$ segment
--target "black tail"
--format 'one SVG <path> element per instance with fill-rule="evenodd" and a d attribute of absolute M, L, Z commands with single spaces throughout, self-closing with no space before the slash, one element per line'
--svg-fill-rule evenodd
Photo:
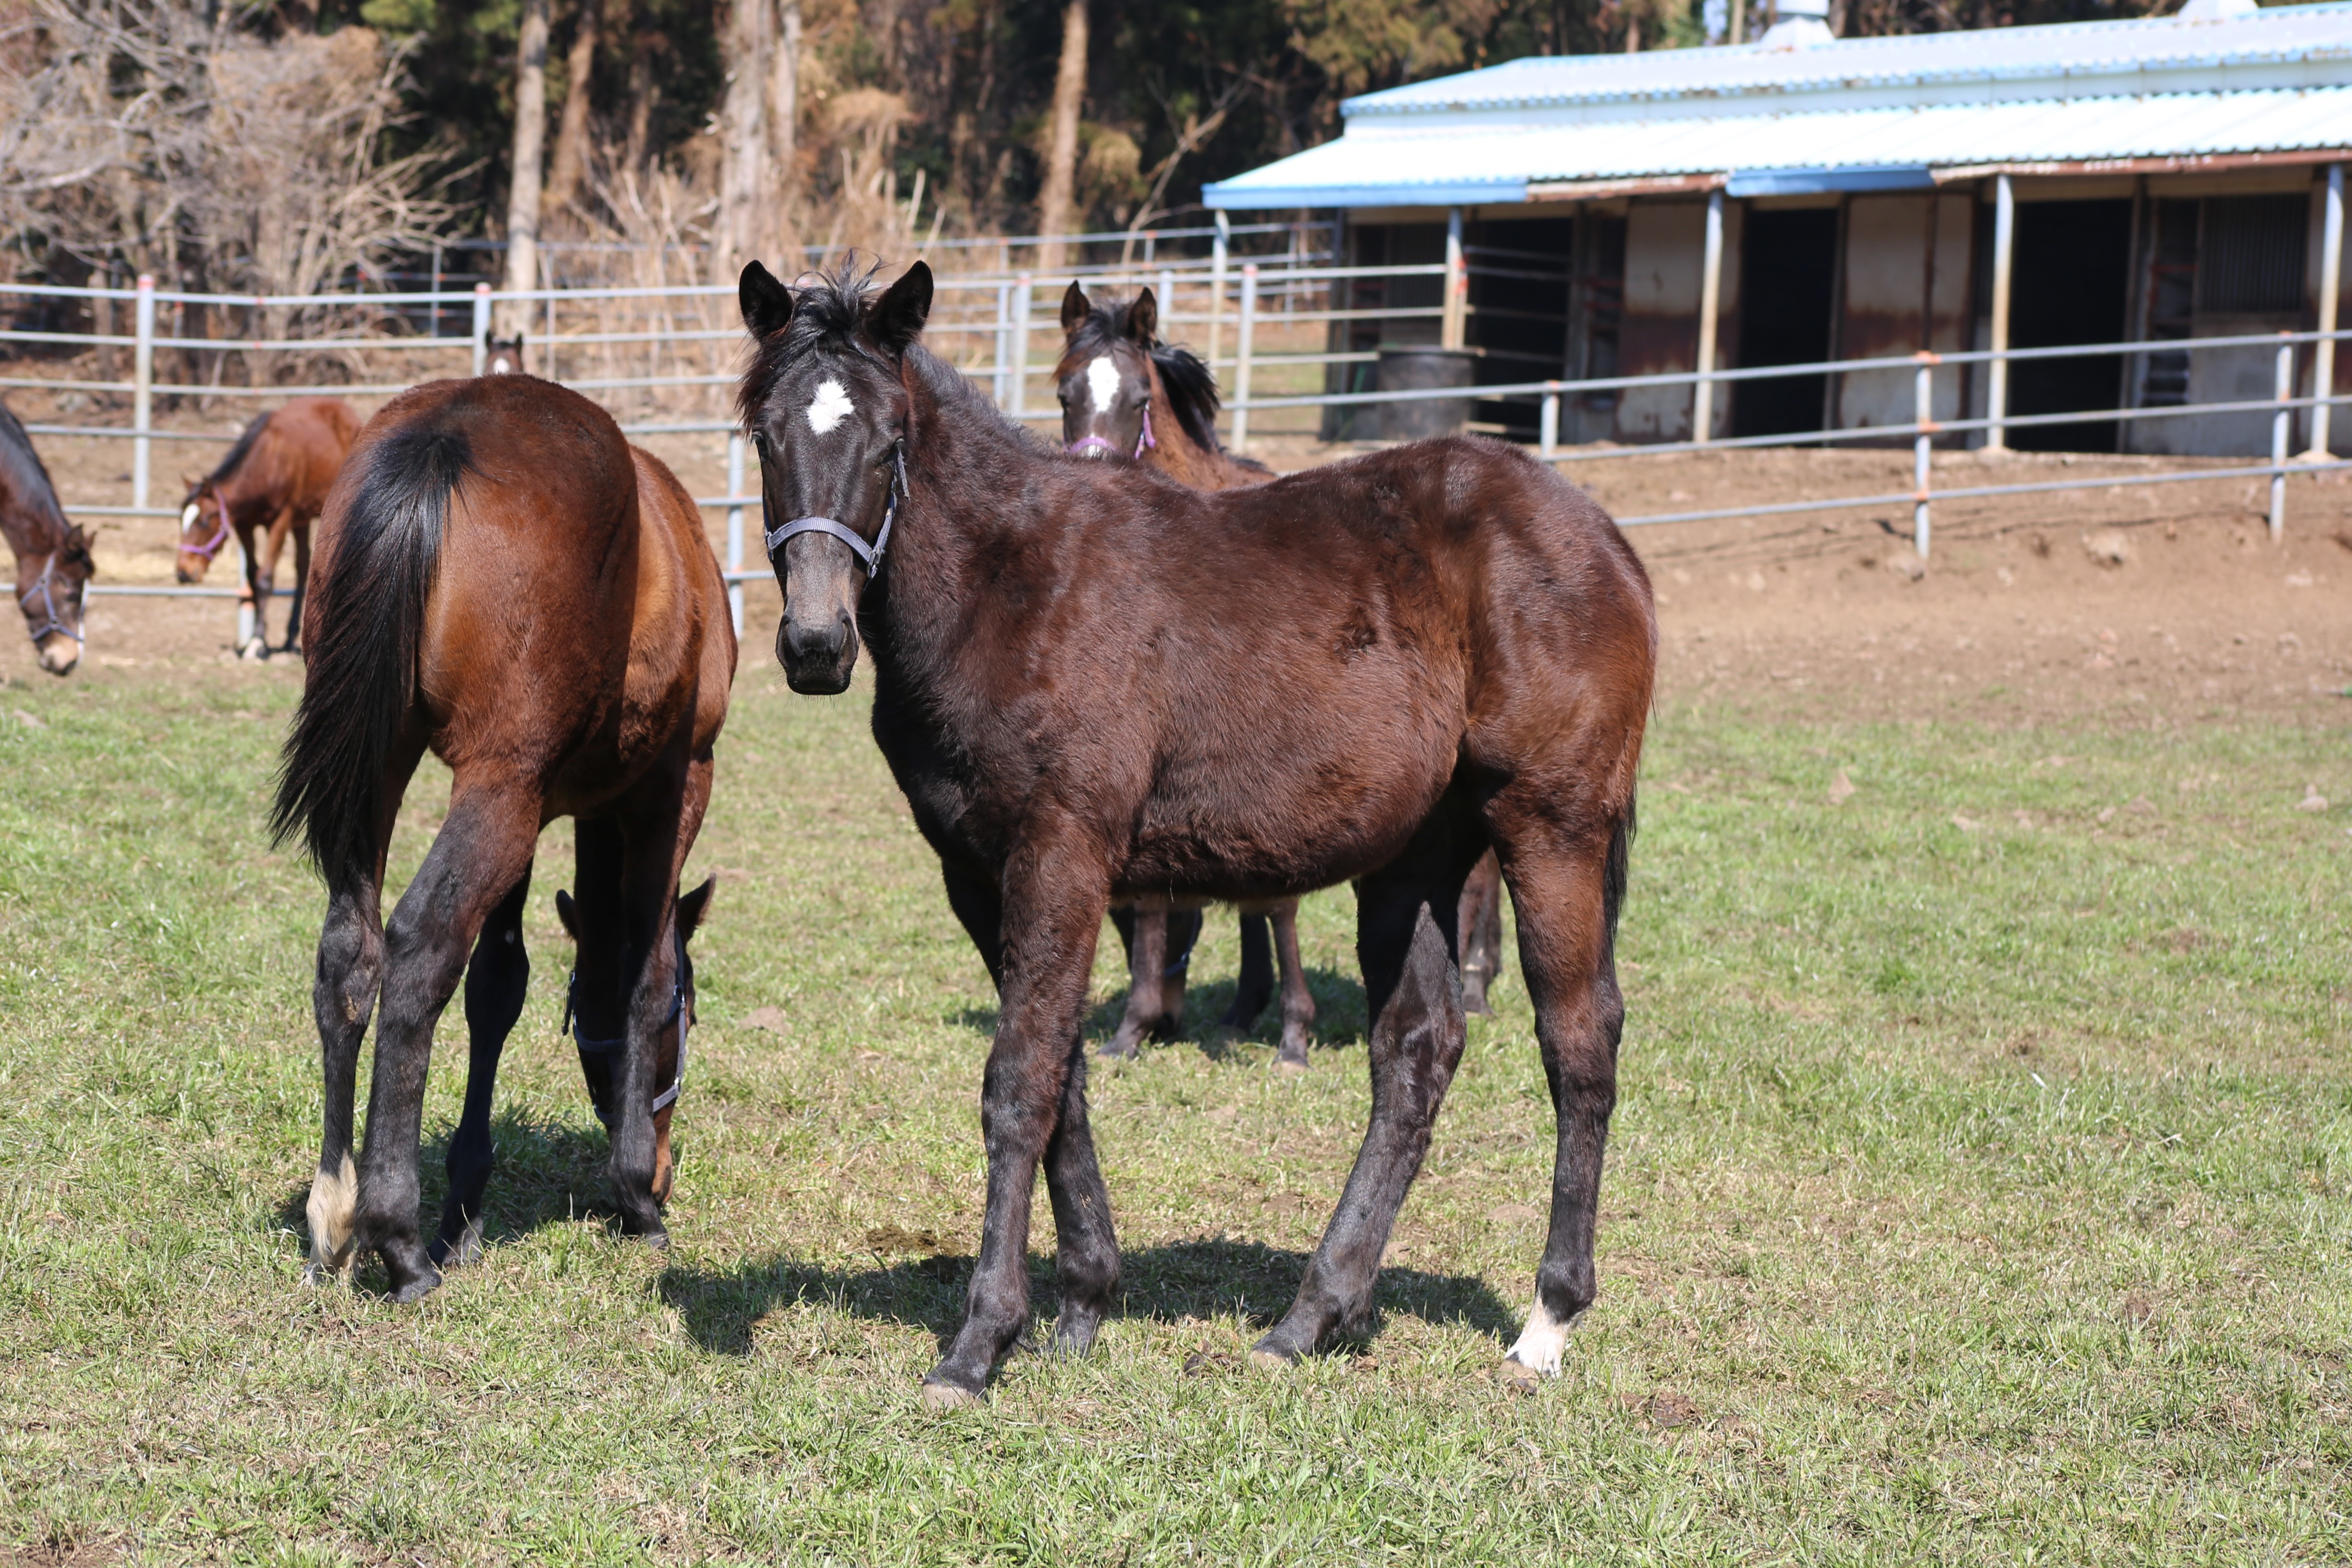
<path fill-rule="evenodd" d="M 451 492 L 472 465 L 463 431 L 430 422 L 392 433 L 370 447 L 323 573 L 312 579 L 305 617 L 306 687 L 285 745 L 272 822 L 273 842 L 281 845 L 300 830 L 310 855 L 332 888 L 346 887 L 373 876 L 376 831 L 384 764 L 415 697 L 420 631 L 440 552 Z"/>
<path fill-rule="evenodd" d="M 1604 865 L 1603 897 L 1606 926 L 1612 947 L 1620 913 L 1627 888 L 1630 866 L 1630 850 L 1637 827 L 1636 799 L 1630 795 L 1625 810 L 1613 833 Z"/>

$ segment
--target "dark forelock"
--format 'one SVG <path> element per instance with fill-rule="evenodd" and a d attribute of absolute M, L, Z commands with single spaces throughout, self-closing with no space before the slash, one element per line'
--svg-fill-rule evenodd
<path fill-rule="evenodd" d="M 756 420 L 761 402 L 779 377 L 794 363 L 827 346 L 848 349 L 870 359 L 876 355 L 862 340 L 865 304 L 879 264 L 860 262 L 853 255 L 828 272 L 816 272 L 805 285 L 793 289 L 794 313 L 784 331 L 754 342 L 752 361 L 739 386 L 739 411 L 747 423 Z"/>

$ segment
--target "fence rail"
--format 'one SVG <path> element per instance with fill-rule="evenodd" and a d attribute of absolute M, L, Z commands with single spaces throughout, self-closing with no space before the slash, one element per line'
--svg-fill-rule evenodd
<path fill-rule="evenodd" d="M 1439 323 L 1439 346 L 1464 347 L 1472 320 L 1554 321 L 1540 312 L 1482 305 L 1470 295 L 1474 277 L 1566 282 L 1564 276 L 1491 264 L 1542 258 L 1454 244 L 1442 264 L 1344 267 L 1296 243 L 1278 265 L 1234 258 L 1225 226 L 1160 233 L 1211 240 L 1209 253 L 1062 269 L 1048 280 L 1024 270 L 941 275 L 926 338 L 987 386 L 1008 416 L 1032 423 L 1060 418 L 1050 398 L 1033 400 L 1034 384 L 1059 357 L 1058 286 L 1066 275 L 1158 292 L 1164 334 L 1195 336 L 1225 386 L 1229 445 L 1244 453 L 1268 415 L 1441 399 L 1535 408 L 1538 456 L 1557 464 L 1789 446 L 1909 443 L 1914 458 L 1911 490 L 1622 517 L 1623 526 L 1911 504 L 1915 550 L 1931 552 L 1933 501 L 2228 479 L 2268 479 L 2271 536 L 2284 534 L 2287 478 L 2346 468 L 2327 449 L 2332 408 L 2352 400 L 2326 387 L 2297 392 L 2297 363 L 2325 365 L 2349 331 L 2305 331 L 1983 350 L 1406 390 L 1260 390 L 1267 379 L 1375 362 L 1380 353 L 1360 347 L 1301 348 L 1297 337 L 1357 322 Z M 745 492 L 744 443 L 723 402 L 742 336 L 732 320 L 732 287 L 708 285 L 450 291 L 311 296 L 254 296 L 164 290 L 144 277 L 131 289 L 0 284 L 0 296 L 75 302 L 91 309 L 94 327 L 129 310 L 131 331 L 0 330 L 0 342 L 99 352 L 101 376 L 5 375 L 0 386 L 127 398 L 128 425 L 33 423 L 33 435 L 126 440 L 132 449 L 129 505 L 70 499 L 68 512 L 106 518 L 173 517 L 151 494 L 153 442 L 226 442 L 230 436 L 158 427 L 155 398 L 255 400 L 315 389 L 366 397 L 404 391 L 409 380 L 274 384 L 259 374 L 257 356 L 345 357 L 348 369 L 386 353 L 420 371 L 479 374 L 494 307 L 525 305 L 551 328 L 530 342 L 535 369 L 585 393 L 676 394 L 708 416 L 624 418 L 628 435 L 728 434 L 726 493 L 695 499 L 726 519 L 726 570 L 740 622 L 741 584 L 768 574 L 743 567 L 743 516 L 760 499 Z M 2270 417 L 2268 459 L 2158 474 L 1936 488 L 1929 459 L 1935 442 L 1976 437 L 2002 447 L 2012 430 L 2229 416 Z M 2087 357 L 2189 355 L 2260 349 L 2275 354 L 2271 397 L 2024 415 L 2005 408 L 1937 419 L 1937 394 L 1964 408 L 1957 376 L 1980 364 L 2002 385 L 2011 364 Z M 1797 377 L 1903 374 L 1913 376 L 1911 421 L 1743 437 L 1717 434 L 1716 387 Z M 1689 436 L 1636 445 L 1563 449 L 1559 438 L 1564 400 L 1646 391 L 1686 391 Z M 246 311 L 258 324 L 273 310 L 299 315 L 292 330 L 228 337 L 175 329 L 193 309 Z M 156 353 L 213 357 L 213 381 L 158 379 Z M 399 308 L 422 305 L 467 335 L 421 336 Z M 98 584 L 93 593 L 221 596 L 234 590 Z M 1487 363 L 1541 362 L 1538 354 L 1496 349 L 1481 355 Z M 1438 303 L 1388 302 L 1399 285 L 1437 294 Z M 220 380 L 228 360 L 247 356 L 247 384 Z M 105 374 L 123 349 L 132 361 L 127 378 Z M 2292 456 L 2296 419 L 2305 420 L 2308 446 Z M 1268 331 L 1287 334 L 1284 344 L 1261 346 Z"/>

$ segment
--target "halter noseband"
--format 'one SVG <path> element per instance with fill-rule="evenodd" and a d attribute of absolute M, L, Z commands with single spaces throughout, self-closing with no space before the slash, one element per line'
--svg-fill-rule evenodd
<path fill-rule="evenodd" d="M 1091 434 L 1066 446 L 1066 453 L 1075 456 L 1081 456 L 1097 449 L 1116 453 L 1118 447 L 1102 436 Z M 1138 441 L 1130 458 L 1139 462 L 1147 449 L 1156 448 L 1157 444 L 1151 429 L 1150 416 L 1150 403 L 1148 398 L 1142 405 L 1141 426 Z"/>
<path fill-rule="evenodd" d="M 231 529 L 227 507 L 216 499 L 216 507 L 220 519 L 219 528 L 214 537 L 204 545 L 191 545 L 183 542 L 179 547 L 182 551 L 200 555 L 208 563 L 215 558 L 228 538 Z"/>
<path fill-rule="evenodd" d="M 673 924 L 677 957 L 672 1009 L 660 1026 L 666 1027 L 674 1020 L 679 1026 L 677 1055 L 670 1085 L 655 1097 L 648 1113 L 656 1114 L 677 1100 L 685 1076 L 689 1023 L 686 1015 L 683 984 L 685 966 L 684 937 Z M 580 1033 L 575 1012 L 577 976 L 576 970 L 569 975 L 562 1030 L 572 1034 L 582 1057 L 608 1057 L 626 1045 L 626 1036 L 604 1039 L 590 1039 Z M 602 1105 L 594 1107 L 600 1121 L 611 1131 L 618 1109 L 609 1114 Z"/>
<path fill-rule="evenodd" d="M 892 449 L 892 479 L 881 529 L 871 546 L 853 530 L 835 520 L 820 516 L 801 517 L 765 531 L 763 537 L 772 565 L 781 566 L 777 552 L 793 536 L 819 531 L 838 539 L 854 552 L 870 580 L 877 576 L 892 529 L 896 508 L 907 489 L 905 470 L 905 445 L 902 439 Z M 768 505 L 763 481 L 763 513 Z"/>
<path fill-rule="evenodd" d="M 45 637 L 54 634 L 68 636 L 79 645 L 85 645 L 85 634 L 68 626 L 58 617 L 52 590 L 54 570 L 58 557 L 64 552 L 61 548 L 50 553 L 34 589 L 20 595 L 20 610 L 29 607 L 37 595 L 41 601 L 47 624 L 31 629 L 29 635 L 36 646 Z"/>

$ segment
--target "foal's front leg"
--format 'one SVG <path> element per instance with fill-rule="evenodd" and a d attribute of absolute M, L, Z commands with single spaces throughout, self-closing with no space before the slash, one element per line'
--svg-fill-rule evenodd
<path fill-rule="evenodd" d="M 1311 1032 L 1317 1015 L 1314 1002 L 1306 984 L 1297 930 L 1298 902 L 1293 899 L 1276 906 L 1271 912 L 1275 944 L 1280 964 L 1283 1013 L 1283 1030 L 1276 1062 L 1279 1068 L 1302 1070 L 1307 1067 Z"/>
<path fill-rule="evenodd" d="M 1033 1192 L 1041 1161 L 1055 1144 L 1052 1173 L 1074 1202 L 1066 1215 L 1094 1252 L 1109 1236 L 1109 1216 L 1083 1121 L 1064 1125 L 1072 1062 L 1085 1006 L 1095 938 L 1108 901 L 1108 873 L 1098 849 L 1076 843 L 1026 848 L 1004 872 L 999 929 L 1000 1019 L 984 1075 L 982 1110 L 988 1173 L 982 1233 L 963 1321 L 943 1359 L 924 1380 L 924 1402 L 937 1409 L 971 1403 L 982 1397 L 992 1368 L 1026 1326 L 1029 1306 L 1026 1262 Z M 1095 1298 L 1072 1322 L 1088 1339 L 1116 1275 L 1114 1241 L 1109 1278 L 1080 1280 L 1080 1294 Z M 1064 1267 L 1070 1269 L 1072 1237 L 1065 1233 Z"/>

